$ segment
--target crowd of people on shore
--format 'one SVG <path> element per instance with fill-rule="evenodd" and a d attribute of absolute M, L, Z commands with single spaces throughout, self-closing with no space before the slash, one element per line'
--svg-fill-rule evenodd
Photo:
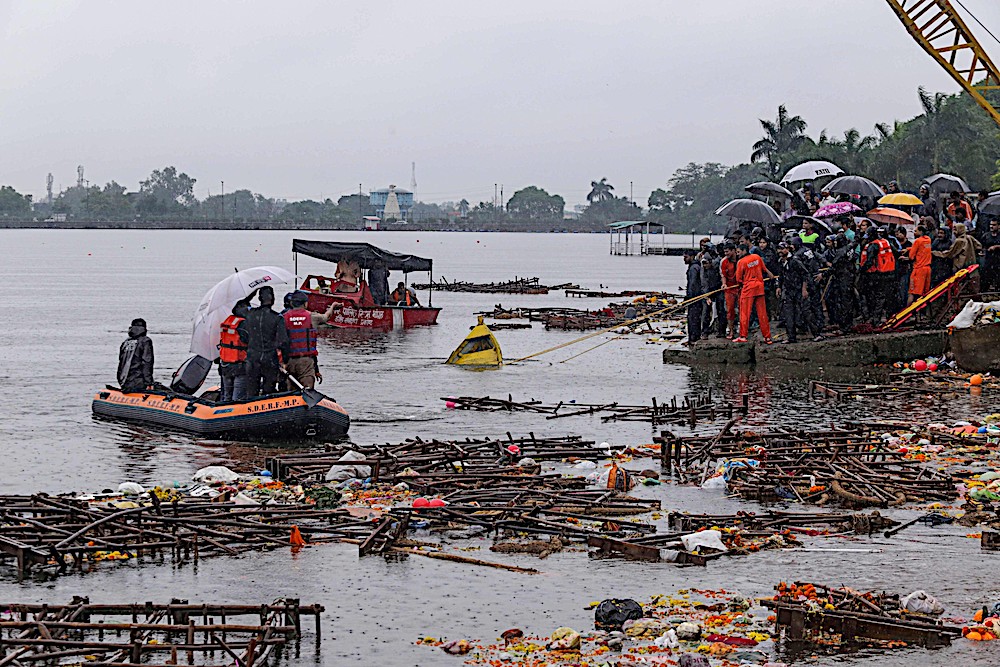
<path fill-rule="evenodd" d="M 926 184 L 917 191 L 922 204 L 907 208 L 915 223 L 881 225 L 868 218 L 846 214 L 816 224 L 809 216 L 821 207 L 840 202 L 875 203 L 814 189 L 806 184 L 787 205 L 778 199 L 773 206 L 783 222 L 800 215 L 801 229 L 789 230 L 778 225 L 758 226 L 737 220 L 721 245 L 702 238 L 699 248 L 685 252 L 688 300 L 703 296 L 688 307 L 688 340 L 690 344 L 712 335 L 745 343 L 755 321 L 766 343 L 773 343 L 769 318 L 777 317 L 787 333 L 787 342 L 794 343 L 806 332 L 815 341 L 830 333 L 845 333 L 863 325 L 874 328 L 965 268 L 980 265 L 962 284 L 963 293 L 1000 290 L 1000 220 L 980 210 L 989 193 L 980 193 L 973 202 L 961 191 L 936 199 Z M 894 181 L 885 187 L 887 193 L 901 192 Z"/>

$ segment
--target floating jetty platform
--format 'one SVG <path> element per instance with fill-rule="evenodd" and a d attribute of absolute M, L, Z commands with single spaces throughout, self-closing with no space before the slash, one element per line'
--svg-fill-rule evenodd
<path fill-rule="evenodd" d="M 802 341 L 791 344 L 766 344 L 761 340 L 752 340 L 748 343 L 735 343 L 725 338 L 712 338 L 699 341 L 688 348 L 668 348 L 663 351 L 663 362 L 689 365 L 758 366 L 807 365 L 825 367 L 861 367 L 942 355 L 948 347 L 948 337 L 945 329 L 910 331 L 836 336 L 818 341 Z"/>

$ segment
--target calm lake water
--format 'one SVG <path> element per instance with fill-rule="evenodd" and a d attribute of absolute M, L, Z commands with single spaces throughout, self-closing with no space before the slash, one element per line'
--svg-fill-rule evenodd
<path fill-rule="evenodd" d="M 0 441 L 4 457 L 2 493 L 89 491 L 125 482 L 187 479 L 200 466 L 233 462 L 236 450 L 224 443 L 92 420 L 89 401 L 96 390 L 115 380 L 118 347 L 132 318 L 145 317 L 156 349 L 156 376 L 162 383 L 187 356 L 192 314 L 204 292 L 234 269 L 272 263 L 292 269 L 292 237 L 366 242 L 435 259 L 435 277 L 483 282 L 538 276 L 546 285 L 573 282 L 588 288 L 681 290 L 684 272 L 680 257 L 610 257 L 606 235 L 446 233 L 108 231 L 1 230 L 0 239 L 8 293 L 0 344 Z M 378 558 L 357 559 L 356 546 L 341 545 L 205 560 L 196 567 L 109 565 L 91 574 L 16 584 L 9 570 L 0 570 L 0 601 L 63 601 L 78 593 L 97 601 L 186 599 L 253 603 L 284 595 L 326 605 L 323 651 L 317 656 L 305 647 L 293 664 L 460 665 L 462 660 L 412 643 L 419 635 L 492 639 L 510 626 L 545 635 L 560 626 L 593 627 L 586 603 L 608 597 L 647 597 L 687 587 L 731 589 L 750 596 L 768 594 L 779 580 L 801 579 L 907 593 L 920 587 L 939 597 L 950 615 L 969 615 L 978 606 L 1000 599 L 991 562 L 964 528 L 913 528 L 894 539 L 815 540 L 810 547 L 863 549 L 853 553 L 784 551 L 716 561 L 704 568 L 589 560 L 582 551 L 566 551 L 540 562 L 530 557 L 505 557 L 505 562 L 538 567 L 544 575 L 529 576 L 415 558 L 390 563 Z M 558 363 L 607 338 L 603 337 L 498 371 L 472 372 L 442 364 L 475 321 L 472 313 L 502 305 L 602 307 L 607 299 L 569 299 L 557 292 L 536 296 L 435 293 L 432 303 L 443 308 L 438 326 L 384 333 L 329 332 L 319 342 L 325 382 L 320 389 L 335 397 L 352 415 L 351 440 L 364 443 L 491 434 L 572 434 L 620 444 L 648 443 L 653 434 L 645 424 L 605 424 L 590 416 L 545 422 L 529 415 L 446 411 L 441 396 L 486 395 L 587 402 L 641 402 L 710 389 L 735 400 L 743 392 L 751 393 L 751 424 L 823 425 L 853 418 L 900 416 L 899 406 L 866 403 L 833 407 L 809 402 L 804 385 L 820 368 L 779 376 L 699 370 L 661 363 L 661 347 L 636 336 L 616 341 L 568 362 Z M 991 646 L 962 642 L 940 651 L 902 650 L 879 657 L 864 654 L 836 657 L 837 664 L 990 664 Z M 661 499 L 665 509 L 727 512 L 748 507 L 700 489 L 659 486 L 637 491 Z M 530 330 L 498 332 L 506 358 L 517 358 L 577 337 L 579 333 L 546 331 L 537 324 Z M 995 411 L 971 398 L 949 406 L 921 401 L 906 409 L 915 418 L 962 418 Z M 330 270 L 323 262 L 300 257 L 299 275 Z M 817 665 L 806 656 L 784 658 Z M 410 281 L 425 282 L 425 274 L 411 274 Z"/>

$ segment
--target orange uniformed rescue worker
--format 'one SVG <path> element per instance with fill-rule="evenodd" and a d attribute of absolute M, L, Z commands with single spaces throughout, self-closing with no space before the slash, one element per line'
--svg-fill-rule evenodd
<path fill-rule="evenodd" d="M 751 312 L 756 310 L 760 327 L 765 343 L 770 344 L 772 340 L 765 298 L 763 274 L 765 272 L 773 279 L 773 274 L 764 266 L 764 262 L 759 255 L 749 252 L 749 248 L 742 244 L 737 249 L 737 253 L 740 258 L 736 267 L 736 282 L 741 285 L 739 305 L 740 335 L 733 342 L 747 342 Z"/>
<path fill-rule="evenodd" d="M 916 299 L 925 295 L 930 291 L 931 281 L 931 270 L 932 254 L 931 241 L 924 227 L 919 225 L 915 229 L 915 238 L 911 246 L 908 250 L 908 254 L 913 263 L 911 271 L 908 294 L 908 305 L 912 304 Z"/>

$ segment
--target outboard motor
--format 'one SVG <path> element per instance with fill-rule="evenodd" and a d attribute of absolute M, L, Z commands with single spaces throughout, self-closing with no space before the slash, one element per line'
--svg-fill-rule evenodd
<path fill-rule="evenodd" d="M 193 395 L 204 383 L 213 365 L 212 361 L 199 355 L 194 355 L 188 359 L 173 373 L 170 389 L 175 392 L 180 394 Z"/>

